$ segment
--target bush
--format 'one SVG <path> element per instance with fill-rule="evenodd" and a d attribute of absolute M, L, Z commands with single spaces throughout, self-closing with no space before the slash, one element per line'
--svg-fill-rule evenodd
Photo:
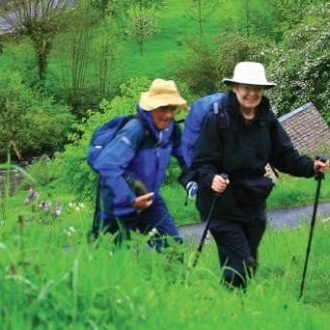
<path fill-rule="evenodd" d="M 330 107 L 329 95 L 330 77 L 329 73 L 330 61 L 330 41 L 329 37 L 330 31 L 330 26 L 328 22 L 328 18 L 330 14 L 330 5 L 322 5 L 320 6 L 312 6 L 306 16 L 304 22 L 295 27 L 291 32 L 286 34 L 286 37 L 280 45 L 273 51 L 270 70 L 273 72 L 273 77 L 269 78 L 278 82 L 277 88 L 273 89 L 270 96 L 273 102 L 278 108 L 277 110 L 279 114 L 284 114 L 291 110 L 311 101 L 320 111 L 323 117 L 329 125 L 330 121 L 329 111 Z"/>
<path fill-rule="evenodd" d="M 24 159 L 30 159 L 34 157 L 45 153 L 50 154 L 61 149 L 67 140 L 66 138 L 70 127 L 73 123 L 73 119 L 68 108 L 58 104 L 54 104 L 52 98 L 45 98 L 39 93 L 33 90 L 24 83 L 21 75 L 17 72 L 10 72 L 3 69 L 0 73 L 0 84 L 2 87 L 0 90 L 0 101 L 2 113 L 2 119 L 0 125 L 0 140 L 3 142 L 0 150 L 0 159 L 6 159 L 10 145 L 14 142 L 19 152 Z"/>

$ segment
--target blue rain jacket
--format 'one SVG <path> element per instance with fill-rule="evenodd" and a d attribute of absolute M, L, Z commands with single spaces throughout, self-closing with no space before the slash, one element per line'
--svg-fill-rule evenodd
<path fill-rule="evenodd" d="M 134 118 L 127 123 L 117 134 L 113 140 L 106 146 L 98 158 L 95 167 L 100 176 L 100 195 L 102 214 L 98 211 L 98 218 L 112 218 L 128 214 L 137 211 L 132 206 L 136 196 L 134 192 L 129 185 L 126 179 L 128 177 L 135 179 L 141 180 L 150 192 L 154 192 L 156 197 L 159 193 L 159 189 L 165 178 L 166 170 L 171 156 L 176 157 L 182 169 L 186 171 L 187 167 L 182 154 L 181 145 L 180 147 L 181 131 L 179 126 L 172 121 L 168 128 L 162 131 L 158 130 L 153 123 L 151 111 L 145 111 L 137 105 L 137 111 L 140 118 Z"/>

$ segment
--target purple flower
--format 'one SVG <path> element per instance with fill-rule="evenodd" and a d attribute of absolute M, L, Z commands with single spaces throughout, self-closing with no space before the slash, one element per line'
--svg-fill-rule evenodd
<path fill-rule="evenodd" d="M 30 187 L 28 191 L 28 198 L 32 200 L 37 198 L 39 197 L 39 193 L 35 191 L 34 191 L 32 187 Z"/>

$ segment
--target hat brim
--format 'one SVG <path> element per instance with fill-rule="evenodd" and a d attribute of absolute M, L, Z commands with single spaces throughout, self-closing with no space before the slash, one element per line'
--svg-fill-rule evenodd
<path fill-rule="evenodd" d="M 231 86 L 236 83 L 237 84 L 244 84 L 248 85 L 261 86 L 265 88 L 265 89 L 269 89 L 275 87 L 276 85 L 275 83 L 271 82 L 252 82 L 242 81 L 225 78 L 222 81 L 225 85 L 230 87 Z"/>
<path fill-rule="evenodd" d="M 187 101 L 180 97 L 172 96 L 173 95 L 169 96 L 168 97 L 164 95 L 163 97 L 158 99 L 151 97 L 149 92 L 145 92 L 141 94 L 141 96 L 139 102 L 140 107 L 147 111 L 152 111 L 158 108 L 166 106 L 174 106 L 180 108 L 186 109 L 188 108 L 187 103 Z"/>

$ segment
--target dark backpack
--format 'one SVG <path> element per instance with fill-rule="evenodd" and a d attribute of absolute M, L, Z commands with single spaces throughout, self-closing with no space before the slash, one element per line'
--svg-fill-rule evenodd
<path fill-rule="evenodd" d="M 99 156 L 106 145 L 111 142 L 116 135 L 130 120 L 134 118 L 138 118 L 138 115 L 118 115 L 113 118 L 104 124 L 98 127 L 94 132 L 90 141 L 87 153 L 87 162 L 94 171 L 96 171 L 95 164 Z"/>
<path fill-rule="evenodd" d="M 229 126 L 229 120 L 228 115 L 226 111 L 223 106 L 227 98 L 227 94 L 221 93 L 213 93 L 215 94 L 208 95 L 198 99 L 192 104 L 188 113 L 185 119 L 185 123 L 184 128 L 182 134 L 182 150 L 184 158 L 190 168 L 192 162 L 194 145 L 195 145 L 200 134 L 203 122 L 207 114 L 213 112 L 217 115 L 218 119 L 221 124 L 220 126 L 224 128 Z"/>

